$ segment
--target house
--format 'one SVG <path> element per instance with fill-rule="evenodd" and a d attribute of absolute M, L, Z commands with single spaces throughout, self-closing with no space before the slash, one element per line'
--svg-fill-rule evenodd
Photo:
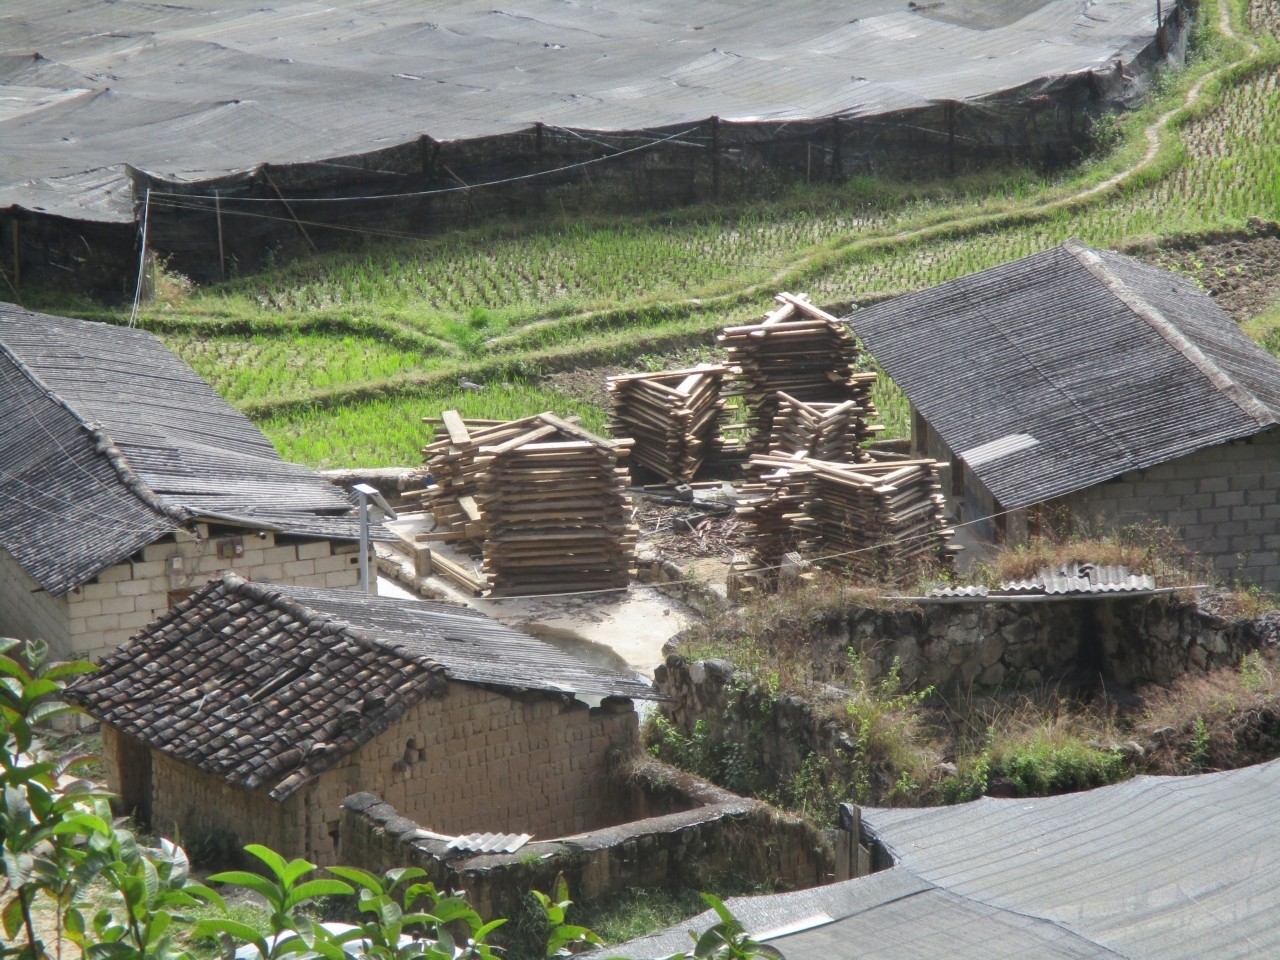
<path fill-rule="evenodd" d="M 1122 255 L 1070 242 L 1053 249 L 860 310 L 847 321 L 910 402 L 914 451 L 951 466 L 947 491 L 951 511 L 981 541 L 1021 540 L 1062 515 L 1103 529 L 1152 522 L 1175 530 L 1189 548 L 1214 561 L 1221 574 L 1280 588 L 1280 504 L 1275 496 L 1280 467 L 1280 364 L 1250 340 L 1218 306 L 1189 279 Z"/>
<path fill-rule="evenodd" d="M 265 437 L 152 335 L 140 330 L 37 314 L 0 303 L 0 634 L 47 640 L 54 656 L 96 657 L 108 652 L 213 574 L 231 567 L 249 577 L 331 587 L 355 587 L 359 579 L 359 527 L 349 495 L 306 468 L 283 461 Z"/>
<path fill-rule="evenodd" d="M 188 840 L 219 831 L 323 864 L 335 862 L 341 801 L 350 794 L 366 790 L 432 831 L 450 835 L 486 831 L 562 837 L 597 825 L 610 817 L 608 769 L 614 751 L 629 755 L 638 748 L 638 721 L 630 699 L 656 697 L 644 679 L 577 661 L 550 645 L 462 607 L 292 586 L 260 584 L 226 573 L 174 607 L 105 659 L 99 670 L 72 685 L 68 696 L 101 722 L 109 784 L 123 807 L 161 831 L 177 831 Z"/>
<path fill-rule="evenodd" d="M 1280 786 L 1280 760 L 1242 769 L 1184 777 L 1143 777 L 1089 791 L 1046 798 L 982 799 L 950 807 L 860 810 L 860 824 L 877 864 L 888 869 L 824 887 L 773 895 L 730 899 L 727 904 L 750 936 L 770 944 L 789 960 L 1026 960 L 1118 960 L 1123 957 L 1168 960 L 1221 960 L 1280 956 L 1280 807 L 1273 801 Z M 703 931 L 719 919 L 709 912 L 653 935 L 583 957 L 656 958 L 687 948 L 690 929 Z"/>

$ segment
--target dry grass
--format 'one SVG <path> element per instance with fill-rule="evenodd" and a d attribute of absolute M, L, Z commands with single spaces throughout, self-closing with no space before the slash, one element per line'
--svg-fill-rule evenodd
<path fill-rule="evenodd" d="M 1101 566 L 1126 566 L 1133 572 L 1153 575 L 1160 586 L 1176 586 L 1206 582 L 1210 576 L 1203 563 L 1185 547 L 1171 530 L 1155 525 L 1137 525 L 1122 528 L 1106 535 L 1098 535 L 1086 530 L 1067 534 L 1049 534 L 1033 538 L 1028 543 L 1006 547 L 995 554 L 971 574 L 974 579 L 993 586 L 1006 581 L 1033 577 L 1038 571 L 1071 563 L 1090 563 Z"/>
<path fill-rule="evenodd" d="M 1148 704 L 1141 731 L 1152 745 L 1146 764 L 1151 773 L 1180 774 L 1233 768 L 1274 758 L 1280 750 L 1280 661 L 1274 651 L 1247 653 L 1238 667 L 1215 670 L 1205 674 L 1186 674 L 1167 689 L 1154 688 L 1143 691 Z"/>

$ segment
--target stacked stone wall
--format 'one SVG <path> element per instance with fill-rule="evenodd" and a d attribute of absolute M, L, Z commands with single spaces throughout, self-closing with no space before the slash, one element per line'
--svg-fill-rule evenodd
<path fill-rule="evenodd" d="M 972 696 L 1033 687 L 1049 687 L 1068 692 L 1084 687 L 1120 694 L 1115 685 L 1128 688 L 1150 683 L 1165 684 L 1187 672 L 1237 664 L 1242 656 L 1265 642 L 1259 623 L 1211 615 L 1190 600 L 1166 594 L 1131 598 L 1088 598 L 1049 602 L 908 603 L 888 609 L 860 607 L 813 622 L 803 647 L 807 680 L 835 695 L 847 677 L 852 653 L 856 654 L 867 679 L 875 683 L 896 669 L 904 690 L 919 690 L 932 686 L 952 710 L 962 710 Z M 675 651 L 655 673 L 655 687 L 669 698 L 660 705 L 663 713 L 684 736 L 693 736 L 700 720 L 719 742 L 747 745 L 753 762 L 768 782 L 784 782 L 803 771 L 805 761 L 813 754 L 833 758 L 850 757 L 855 747 L 844 730 L 830 719 L 830 709 L 797 696 L 775 694 L 721 660 L 691 661 L 680 655 L 678 642 Z"/>

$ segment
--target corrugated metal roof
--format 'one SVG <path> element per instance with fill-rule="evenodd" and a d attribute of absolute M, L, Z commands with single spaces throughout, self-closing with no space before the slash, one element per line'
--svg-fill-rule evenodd
<path fill-rule="evenodd" d="M 0 543 L 40 585 L 54 595 L 62 594 L 186 522 L 203 517 L 301 536 L 356 540 L 358 531 L 348 494 L 306 468 L 283 461 L 266 438 L 155 337 L 144 331 L 34 313 L 0 302 Z M 387 540 L 392 535 L 376 523 L 374 536 Z"/>
<path fill-rule="evenodd" d="M 727 904 L 751 935 L 764 939 L 791 960 L 1239 960 L 1280 956 L 1280 806 L 1273 800 L 1280 789 L 1280 760 L 1245 769 L 1188 777 L 1142 777 L 1114 786 L 1052 798 L 980 800 L 950 808 L 862 810 L 862 824 L 888 848 L 897 866 L 863 878 L 793 893 L 730 899 Z M 584 957 L 663 958 L 689 946 L 688 930 L 703 931 L 719 919 L 709 912 L 654 935 Z"/>
<path fill-rule="evenodd" d="M 476 833 L 457 837 L 448 842 L 447 849 L 477 853 L 514 853 L 523 847 L 533 836 L 528 834 L 512 834 Z"/>
<path fill-rule="evenodd" d="M 1052 595 L 1079 594 L 1103 594 L 1154 590 L 1156 586 L 1155 577 L 1145 574 L 1133 574 L 1124 566 L 1101 566 L 1085 563 L 1070 563 L 1056 569 L 1048 568 L 1040 571 L 1031 579 L 1007 581 L 1001 585 L 1000 592 L 1015 595 L 1035 594 Z"/>
<path fill-rule="evenodd" d="M 1115 253 L 1098 252 L 1071 241 L 1054 249 L 860 310 L 848 318 L 853 330 L 953 452 L 977 454 L 967 465 L 1004 508 L 1021 507 L 1079 490 L 1129 471 L 1144 468 L 1271 428 L 1280 418 L 1280 365 L 1247 337 L 1213 301 L 1186 278 Z"/>
<path fill-rule="evenodd" d="M 1155 37 L 1154 9 L 1147 0 L 985 0 L 981 3 L 908 3 L 903 0 L 810 0 L 786 5 L 688 0 L 599 0 L 591 3 L 533 0 L 502 10 L 487 0 L 371 0 L 356 4 L 292 0 L 288 3 L 230 3 L 201 0 L 155 5 L 78 0 L 27 0 L 0 8 L 0 30 L 10 54 L 0 66 L 0 119 L 6 119 L 0 174 L 0 209 L 11 204 L 77 219 L 129 222 L 135 217 L 129 167 L 185 184 L 237 174 L 263 165 L 335 160 L 412 144 L 423 136 L 442 143 L 528 131 L 536 124 L 590 131 L 682 130 L 715 115 L 728 122 L 777 123 L 841 116 L 867 116 L 1023 88 L 1042 91 L 1054 78 L 1134 59 Z"/>
<path fill-rule="evenodd" d="M 181 760 L 247 789 L 267 788 L 278 801 L 382 731 L 448 679 L 494 686 L 554 693 L 652 698 L 657 695 L 643 678 L 579 662 L 538 639 L 503 626 L 478 613 L 441 604 L 383 599 L 352 592 L 307 590 L 250 582 L 229 574 L 201 589 L 104 658 L 99 670 L 76 681 L 67 694 L 95 717 Z"/>

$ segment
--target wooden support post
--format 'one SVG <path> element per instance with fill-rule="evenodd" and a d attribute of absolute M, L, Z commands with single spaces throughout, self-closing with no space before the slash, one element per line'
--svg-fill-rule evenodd
<path fill-rule="evenodd" d="M 271 177 L 265 164 L 261 169 L 264 178 L 271 187 L 304 238 L 314 254 L 319 254 L 318 248 L 274 181 Z"/>
<path fill-rule="evenodd" d="M 535 123 L 535 157 L 536 169 L 540 170 L 542 166 L 544 155 L 544 124 L 540 121 Z"/>
<path fill-rule="evenodd" d="M 718 116 L 710 117 L 711 133 L 712 169 L 713 187 L 712 185 L 713 199 L 719 201 L 721 193 L 721 167 L 720 134 L 720 122 Z"/>
<path fill-rule="evenodd" d="M 20 267 L 19 238 L 19 224 L 16 218 L 11 221 L 11 227 L 13 279 L 13 284 L 15 288 L 19 286 L 21 278 Z"/>
<path fill-rule="evenodd" d="M 956 106 L 954 101 L 946 101 L 945 112 L 948 134 L 947 156 L 948 160 L 948 174 L 953 177 L 956 172 L 955 145 L 956 139 Z"/>
<path fill-rule="evenodd" d="M 220 191 L 214 190 L 215 208 L 215 212 L 220 271 L 220 279 L 225 282 L 226 279 L 225 257 L 223 226 L 220 201 Z"/>
<path fill-rule="evenodd" d="M 832 154 L 831 177 L 834 182 L 843 179 L 843 167 L 841 145 L 841 131 L 838 117 L 833 117 L 831 121 Z"/>

